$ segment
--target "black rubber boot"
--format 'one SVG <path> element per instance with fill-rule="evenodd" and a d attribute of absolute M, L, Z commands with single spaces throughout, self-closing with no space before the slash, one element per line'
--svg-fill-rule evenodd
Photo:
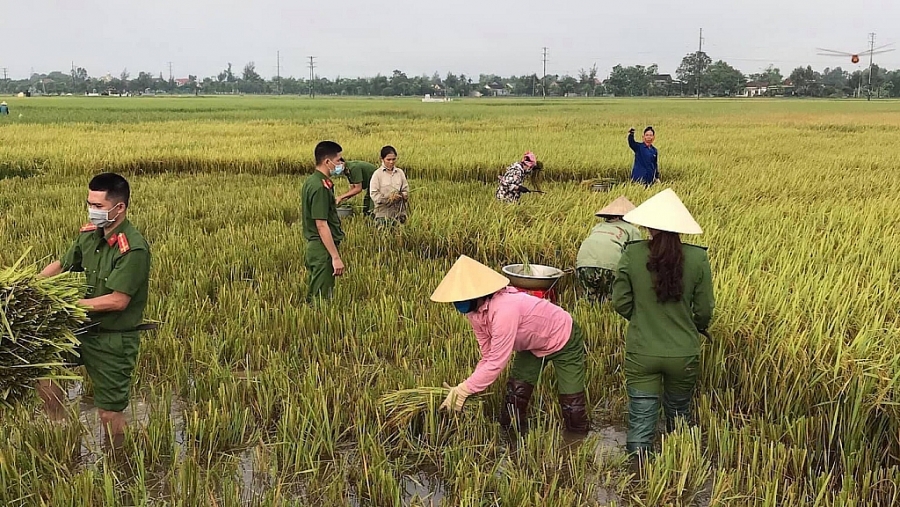
<path fill-rule="evenodd" d="M 499 421 L 502 427 L 509 430 L 515 421 L 515 428 L 521 433 L 527 432 L 527 415 L 528 407 L 534 388 L 534 386 L 525 382 L 509 379 L 506 386 L 506 394 L 503 406 L 500 413 Z"/>
<path fill-rule="evenodd" d="M 559 395 L 559 401 L 566 430 L 573 433 L 586 434 L 590 431 L 590 422 L 586 407 L 585 392 L 566 395 Z"/>

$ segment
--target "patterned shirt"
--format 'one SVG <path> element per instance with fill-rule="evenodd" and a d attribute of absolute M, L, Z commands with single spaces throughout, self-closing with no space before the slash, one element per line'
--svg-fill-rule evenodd
<path fill-rule="evenodd" d="M 499 186 L 496 194 L 496 198 L 501 201 L 511 203 L 517 203 L 521 194 L 519 188 L 522 184 L 527 176 L 531 173 L 531 169 L 527 168 L 520 162 L 516 162 L 509 167 L 504 174 L 499 177 Z"/>

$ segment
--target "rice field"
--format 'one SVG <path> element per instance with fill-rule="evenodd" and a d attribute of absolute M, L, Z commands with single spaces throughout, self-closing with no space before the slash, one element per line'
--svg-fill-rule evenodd
<path fill-rule="evenodd" d="M 90 382 L 70 383 L 70 423 L 47 423 L 35 401 L 0 410 L 0 504 L 19 506 L 121 505 L 622 506 L 891 506 L 900 502 L 900 235 L 900 102 L 773 100 L 464 100 L 441 104 L 388 100 L 232 97 L 121 99 L 52 98 L 8 99 L 12 114 L 0 121 L 0 269 L 22 261 L 41 267 L 62 254 L 86 219 L 83 201 L 90 176 L 105 169 L 123 172 L 133 185 L 129 217 L 152 244 L 153 262 L 147 317 L 163 324 L 143 337 L 125 448 L 111 454 L 101 450 Z M 470 327 L 450 306 L 433 303 L 427 297 L 460 253 L 495 267 L 523 261 L 572 268 L 579 244 L 595 222 L 593 212 L 621 193 L 637 204 L 667 185 L 677 192 L 706 232 L 692 241 L 709 246 L 717 303 L 710 341 L 705 342 L 694 427 L 683 427 L 660 442 L 660 455 L 637 476 L 625 458 L 624 322 L 609 308 L 578 300 L 571 276 L 560 286 L 560 303 L 583 325 L 588 351 L 587 391 L 594 431 L 584 440 L 564 436 L 551 374 L 534 393 L 530 433 L 523 440 L 509 436 L 495 423 L 506 374 L 483 396 L 473 397 L 459 416 L 438 412 L 440 385 L 464 380 L 480 357 Z M 358 215 L 345 220 L 344 261 L 348 268 L 329 307 L 307 307 L 299 193 L 304 178 L 313 169 L 312 149 L 322 138 L 341 142 L 345 158 L 375 161 L 382 144 L 393 144 L 412 187 L 410 219 L 393 232 L 373 229 Z M 608 193 L 592 192 L 584 180 L 629 175 L 628 127 L 655 126 L 664 186 L 650 191 L 623 182 Z M 493 199 L 497 174 L 530 148 L 545 163 L 546 195 L 525 194 L 519 206 L 502 205 Z M 418 387 L 437 393 L 397 423 L 385 412 L 384 395 Z"/>

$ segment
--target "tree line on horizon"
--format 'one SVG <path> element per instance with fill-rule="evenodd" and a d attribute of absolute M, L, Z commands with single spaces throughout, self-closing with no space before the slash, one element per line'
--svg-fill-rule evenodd
<path fill-rule="evenodd" d="M 723 60 L 713 61 L 704 51 L 685 55 L 674 76 L 660 73 L 657 65 L 614 66 L 606 79 L 599 79 L 597 66 L 580 70 L 575 76 L 554 74 L 541 77 L 536 74 L 504 77 L 492 74 L 481 74 L 477 77 L 460 74 L 410 76 L 397 69 L 390 75 L 332 79 L 316 77 L 312 80 L 290 77 L 263 78 L 257 71 L 254 62 L 248 62 L 240 73 L 234 71 L 231 63 L 217 75 L 200 79 L 195 75 L 177 79 L 142 71 L 133 77 L 126 68 L 117 76 L 90 76 L 87 70 L 79 67 L 68 73 L 56 71 L 20 80 L 0 79 L 0 94 L 56 94 L 266 94 L 356 96 L 415 96 L 458 97 L 476 95 L 515 96 L 687 96 L 696 95 L 724 97 L 742 95 L 748 86 L 752 86 L 755 94 L 818 97 L 845 97 L 870 95 L 874 97 L 900 97 L 900 69 L 889 71 L 876 65 L 872 66 L 871 87 L 868 67 L 851 73 L 840 66 L 817 71 L 810 66 L 796 68 L 787 75 L 772 65 L 757 73 L 745 74 Z"/>

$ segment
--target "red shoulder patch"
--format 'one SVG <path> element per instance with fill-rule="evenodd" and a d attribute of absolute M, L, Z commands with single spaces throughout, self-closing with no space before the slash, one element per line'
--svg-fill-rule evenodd
<path fill-rule="evenodd" d="M 323 180 L 323 186 L 329 190 L 332 190 L 334 186 L 334 184 L 331 179 L 327 179 Z"/>
<path fill-rule="evenodd" d="M 87 223 L 89 224 L 86 224 L 80 228 L 80 232 L 84 233 L 85 232 L 89 232 L 97 230 L 97 226 L 91 223 Z"/>
<path fill-rule="evenodd" d="M 130 247 L 125 234 L 120 232 L 117 236 L 119 249 L 121 254 L 127 253 L 130 249 Z"/>

